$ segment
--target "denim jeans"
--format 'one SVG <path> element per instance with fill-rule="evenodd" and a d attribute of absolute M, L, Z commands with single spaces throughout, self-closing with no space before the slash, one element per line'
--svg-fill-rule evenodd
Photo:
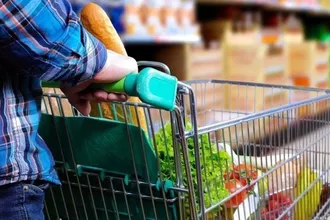
<path fill-rule="evenodd" d="M 44 191 L 48 188 L 48 184 L 33 184 L 21 182 L 17 183 L 9 184 L 4 186 L 0 186 L 0 220 L 44 220 L 44 215 L 43 211 L 44 205 Z"/>

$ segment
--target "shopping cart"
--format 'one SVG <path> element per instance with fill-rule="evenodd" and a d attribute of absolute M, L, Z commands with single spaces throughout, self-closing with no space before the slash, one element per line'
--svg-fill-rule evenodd
<path fill-rule="evenodd" d="M 141 135 L 141 141 L 149 140 L 153 148 L 143 147 L 137 152 L 132 145 L 125 148 L 114 140 L 98 142 L 90 138 L 91 134 L 107 129 L 107 122 L 101 127 L 71 120 L 77 118 L 84 118 L 68 104 L 65 96 L 56 90 L 43 94 L 43 113 L 40 133 L 50 147 L 56 161 L 55 165 L 62 182 L 62 186 L 52 188 L 46 193 L 45 214 L 48 219 L 224 219 L 319 219 L 326 216 L 329 211 L 330 198 L 326 193 L 329 180 L 330 126 L 330 97 L 328 90 L 214 80 L 181 82 L 178 87 L 177 106 L 173 112 L 165 111 L 146 104 L 128 103 L 108 103 L 116 110 L 116 106 L 123 109 L 124 120 L 120 120 L 124 127 L 123 132 L 129 140 L 134 140 L 133 135 Z M 132 132 L 132 121 L 140 121 L 132 118 L 130 111 L 142 108 L 149 126 L 145 136 L 140 124 L 134 125 L 138 132 Z M 118 157 L 123 157 L 127 163 L 119 164 L 111 164 Z M 166 67 L 163 71 L 169 73 Z M 113 146 L 116 152 L 110 150 Z M 132 170 L 126 173 L 122 170 Z M 160 65 L 154 68 L 164 67 Z"/>

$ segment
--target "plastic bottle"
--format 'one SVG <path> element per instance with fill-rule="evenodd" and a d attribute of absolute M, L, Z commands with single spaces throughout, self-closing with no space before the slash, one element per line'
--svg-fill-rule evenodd
<path fill-rule="evenodd" d="M 163 0 L 146 0 L 145 3 L 146 7 L 145 14 L 146 12 L 146 16 L 145 20 L 146 20 L 147 31 L 149 35 L 154 35 L 152 36 L 159 35 L 163 35 L 164 33 L 164 28 L 162 24 L 161 25 L 160 15 L 162 7 L 165 5 L 165 1 Z"/>
<path fill-rule="evenodd" d="M 180 8 L 178 15 L 179 24 L 181 27 L 183 33 L 189 35 L 197 34 L 196 33 L 196 28 L 194 22 L 194 12 L 195 14 L 194 7 L 194 2 L 192 1 L 185 1 L 181 3 Z"/>
<path fill-rule="evenodd" d="M 179 9 L 181 1 L 179 0 L 167 0 L 165 5 L 164 6 L 162 15 L 163 17 L 162 21 L 165 28 L 167 34 L 171 35 L 180 34 L 181 29 L 180 28 L 179 23 L 178 25 L 177 13 Z"/>
<path fill-rule="evenodd" d="M 123 17 L 124 22 L 125 26 L 125 34 L 130 36 L 135 35 L 142 36 L 147 34 L 146 28 L 143 24 L 141 20 L 141 14 L 140 16 L 142 6 L 144 2 L 144 0 L 125 0 L 125 13 Z"/>

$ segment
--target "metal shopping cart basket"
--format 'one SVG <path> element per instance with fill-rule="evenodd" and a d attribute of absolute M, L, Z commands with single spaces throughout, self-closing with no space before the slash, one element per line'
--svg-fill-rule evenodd
<path fill-rule="evenodd" d="M 62 186 L 52 188 L 46 193 L 45 214 L 48 219 L 216 219 L 316 219 L 326 218 L 330 202 L 328 191 L 330 160 L 330 124 L 330 97 L 328 90 L 214 80 L 181 82 L 178 88 L 177 107 L 172 113 L 145 104 L 129 103 L 109 103 L 113 110 L 119 107 L 123 110 L 123 120 L 117 119 L 115 110 L 113 114 L 114 118 L 102 120 L 101 124 L 82 116 L 69 105 L 65 97 L 56 90 L 44 94 L 42 110 L 43 114 L 39 132 L 49 146 L 56 160 L 56 168 L 62 182 Z M 103 133 L 108 136 L 108 122 L 119 120 L 122 128 L 121 135 L 126 135 L 128 145 L 116 142 L 116 135 L 110 136 L 99 142 L 91 137 L 93 133 Z M 147 132 L 140 128 L 139 120 L 132 118 L 131 110 L 143 109 L 148 126 Z M 137 137 L 142 143 L 132 143 Z M 120 165 L 114 161 L 124 161 Z M 134 120 L 137 124 L 131 125 Z"/>

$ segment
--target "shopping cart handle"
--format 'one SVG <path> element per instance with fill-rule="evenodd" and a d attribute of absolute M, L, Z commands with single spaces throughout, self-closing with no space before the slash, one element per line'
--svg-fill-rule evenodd
<path fill-rule="evenodd" d="M 125 93 L 124 86 L 124 84 L 126 77 L 116 82 L 110 83 L 92 84 L 90 87 L 90 88 L 95 89 L 99 89 L 103 90 L 107 92 L 112 92 Z M 42 81 L 42 87 L 47 88 L 60 88 L 60 83 L 51 81 L 50 82 Z M 133 96 L 135 95 L 130 95 Z"/>
<path fill-rule="evenodd" d="M 153 68 L 148 67 L 141 70 L 139 74 L 133 73 L 129 74 L 124 78 L 116 82 L 111 83 L 97 84 L 93 84 L 90 88 L 97 89 L 101 89 L 107 92 L 112 92 L 125 93 L 130 96 L 139 97 L 144 103 L 149 104 L 162 109 L 172 111 L 175 107 L 175 103 L 177 92 L 177 87 L 178 81 L 176 77 L 166 74 Z M 59 88 L 60 84 L 56 82 L 42 82 L 43 87 Z"/>

